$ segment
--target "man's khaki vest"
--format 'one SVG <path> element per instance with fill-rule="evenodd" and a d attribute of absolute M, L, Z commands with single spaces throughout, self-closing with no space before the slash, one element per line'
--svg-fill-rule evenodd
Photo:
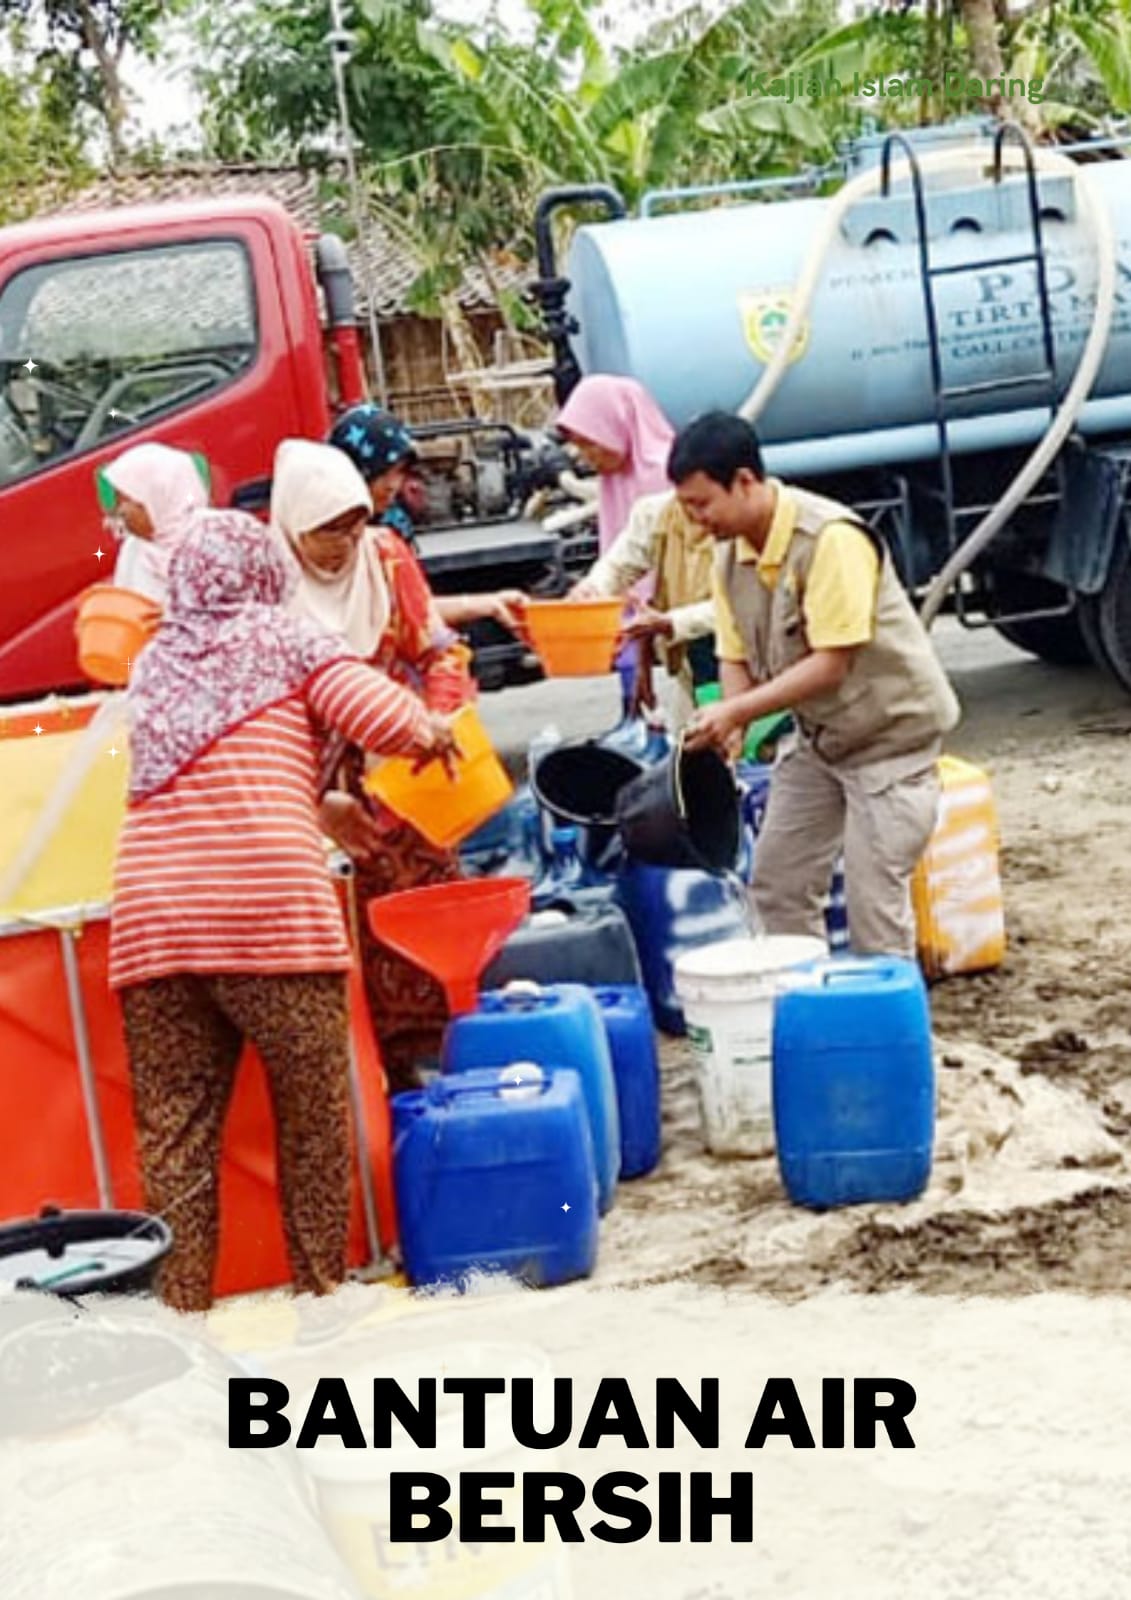
<path fill-rule="evenodd" d="M 795 719 L 804 738 L 826 762 L 848 768 L 928 749 L 959 721 L 959 705 L 919 619 L 896 574 L 889 552 L 882 552 L 872 641 L 856 649 L 846 677 L 838 688 L 806 701 L 795 710 Z M 739 561 L 733 540 L 718 546 L 716 560 L 756 680 L 765 681 L 780 674 L 812 652 L 805 630 L 803 608 L 806 585 L 822 527 L 835 520 L 864 526 L 852 512 L 833 501 L 790 486 L 786 491 L 797 507 L 795 530 L 773 589 L 763 583 L 755 563 Z"/>

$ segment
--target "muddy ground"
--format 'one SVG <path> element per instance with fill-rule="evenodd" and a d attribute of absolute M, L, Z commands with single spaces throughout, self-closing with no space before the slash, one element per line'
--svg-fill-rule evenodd
<path fill-rule="evenodd" d="M 607 1282 L 691 1280 L 798 1298 L 833 1283 L 869 1292 L 911 1287 L 928 1292 L 1014 1294 L 1049 1288 L 1131 1292 L 1131 856 L 1127 848 L 1131 770 L 1131 700 L 1094 671 L 1052 669 L 998 644 L 992 635 L 963 637 L 950 629 L 940 645 L 967 712 L 950 748 L 991 771 L 1000 813 L 1009 949 L 1004 967 L 983 975 L 948 979 L 931 990 L 941 1094 L 935 1170 L 925 1198 L 908 1207 L 864 1207 L 818 1217 L 786 1204 L 773 1160 L 719 1160 L 702 1151 L 689 1048 L 681 1041 L 664 1042 L 666 1152 L 660 1171 L 645 1181 L 622 1185 L 616 1209 L 603 1226 L 600 1278 Z"/>

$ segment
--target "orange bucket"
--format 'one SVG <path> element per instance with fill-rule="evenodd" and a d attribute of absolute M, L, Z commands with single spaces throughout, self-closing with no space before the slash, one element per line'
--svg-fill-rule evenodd
<path fill-rule="evenodd" d="M 612 670 L 617 637 L 620 630 L 623 602 L 620 598 L 591 600 L 527 601 L 524 618 L 530 639 L 548 676 L 590 676 L 606 674 Z"/>
<path fill-rule="evenodd" d="M 508 801 L 514 789 L 474 707 L 467 705 L 454 716 L 453 728 L 458 752 L 455 776 L 451 778 L 439 760 L 415 772 L 413 759 L 396 757 L 383 760 L 368 772 L 363 782 L 366 790 L 438 848 L 452 848 L 466 838 Z"/>
<path fill-rule="evenodd" d="M 76 627 L 79 663 L 83 672 L 94 681 L 120 687 L 128 682 L 132 662 L 155 631 L 162 615 L 160 606 L 150 598 L 134 591 L 109 585 L 95 585 L 80 598 Z"/>

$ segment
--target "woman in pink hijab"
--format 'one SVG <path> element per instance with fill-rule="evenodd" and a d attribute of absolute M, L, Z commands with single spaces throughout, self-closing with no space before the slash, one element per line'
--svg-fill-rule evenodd
<path fill-rule="evenodd" d="M 602 554 L 624 529 L 634 502 L 642 496 L 671 489 L 667 474 L 667 462 L 675 431 L 645 388 L 633 378 L 601 374 L 582 377 L 559 414 L 557 424 L 560 431 L 567 435 L 590 465 L 600 474 L 598 523 L 599 543 Z"/>
<path fill-rule="evenodd" d="M 166 599 L 169 556 L 193 525 L 196 514 L 207 506 L 208 492 L 193 455 L 153 441 L 133 446 L 103 468 L 102 474 L 115 492 L 116 500 L 111 519 L 116 534 L 122 541 L 113 579 L 114 585 L 141 593 L 162 605 Z"/>

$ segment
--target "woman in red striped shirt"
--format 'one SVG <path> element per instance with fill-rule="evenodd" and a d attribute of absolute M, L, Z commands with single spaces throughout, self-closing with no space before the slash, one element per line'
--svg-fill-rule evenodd
<path fill-rule="evenodd" d="M 297 579 L 284 549 L 258 522 L 237 512 L 201 513 L 171 559 L 167 608 L 157 635 L 139 659 L 129 689 L 131 764 L 129 806 L 120 842 L 111 919 L 110 981 L 122 1000 L 147 1206 L 170 1219 L 176 1242 L 162 1269 L 161 1294 L 180 1310 L 208 1309 L 218 1237 L 218 1171 L 223 1124 L 244 1042 L 256 1044 L 268 1073 L 275 1115 L 284 1228 L 296 1290 L 329 1293 L 345 1275 L 349 1197 L 347 935 L 326 860 L 317 814 L 322 740 L 333 729 L 368 751 L 444 757 L 452 748 L 450 728 L 414 695 L 363 663 L 342 638 L 283 609 Z"/>

